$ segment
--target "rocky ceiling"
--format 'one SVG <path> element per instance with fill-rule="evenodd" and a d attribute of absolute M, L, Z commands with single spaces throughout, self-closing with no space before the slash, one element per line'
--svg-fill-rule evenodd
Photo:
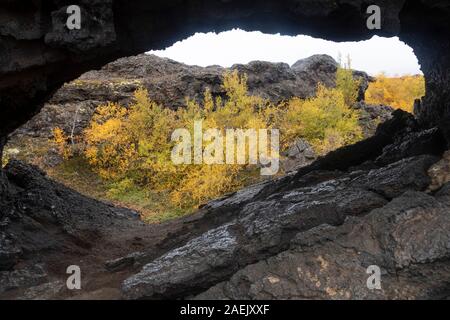
<path fill-rule="evenodd" d="M 43 103 L 64 83 L 91 69 L 95 69 L 116 58 L 136 54 L 152 49 L 163 48 L 196 32 L 221 31 L 236 27 L 270 33 L 278 32 L 289 35 L 305 34 L 337 41 L 366 39 L 375 34 L 383 36 L 398 36 L 412 47 L 420 61 L 427 83 L 427 95 L 417 107 L 417 113 L 425 127 L 438 125 L 447 131 L 450 111 L 450 2 L 446 0 L 280 0 L 273 1 L 227 0 L 129 0 L 1 0 L 0 5 L 0 147 L 7 135 L 39 111 Z M 382 30 L 370 30 L 366 28 L 367 7 L 374 3 L 381 7 Z M 81 30 L 70 30 L 66 27 L 67 5 L 78 4 L 81 9 Z"/>

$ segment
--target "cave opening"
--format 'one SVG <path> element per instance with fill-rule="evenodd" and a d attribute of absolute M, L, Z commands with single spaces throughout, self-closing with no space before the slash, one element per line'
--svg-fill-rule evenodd
<path fill-rule="evenodd" d="M 299 60 L 317 54 L 326 54 L 337 60 L 344 60 L 349 56 L 352 61 L 352 67 L 356 70 L 364 71 L 373 77 L 383 73 L 389 76 L 416 75 L 423 74 L 413 49 L 397 37 L 386 37 L 374 36 L 367 40 L 355 41 L 333 41 L 302 34 L 292 36 L 279 34 L 269 34 L 258 31 L 247 31 L 237 28 L 221 32 L 196 33 L 161 50 L 151 50 L 146 53 L 165 57 L 189 65 L 197 65 L 203 67 L 214 65 L 219 65 L 223 67 L 230 67 L 234 64 L 246 64 L 252 61 L 282 62 L 292 65 Z"/>
<path fill-rule="evenodd" d="M 267 1 L 122 1 L 78 1 L 88 11 L 86 29 L 76 34 L 65 29 L 65 1 L 11 1 L 0 5 L 0 58 L 0 156 L 7 136 L 15 131 L 28 139 L 26 147 L 17 146 L 14 134 L 6 150 L 9 161 L 0 173 L 0 298 L 41 299 L 56 298 L 199 299 L 291 299 L 295 297 L 329 299 L 413 299 L 448 298 L 449 186 L 450 155 L 446 152 L 450 138 L 450 36 L 450 5 L 444 1 L 404 0 L 374 0 L 382 9 L 382 29 L 367 30 L 367 1 L 313 1 L 305 0 Z M 185 115 L 174 113 L 182 108 L 159 108 L 147 98 L 161 103 L 163 95 L 183 106 L 185 92 L 191 92 L 195 101 L 189 102 L 194 115 L 199 104 L 215 111 L 230 96 L 258 110 L 270 110 L 269 119 L 280 119 L 277 109 L 259 108 L 262 101 L 289 96 L 298 89 L 302 99 L 291 102 L 283 128 L 309 128 L 313 134 L 320 133 L 327 138 L 307 144 L 300 141 L 286 154 L 309 164 L 272 179 L 254 181 L 251 171 L 242 176 L 245 184 L 221 198 L 206 202 L 197 194 L 216 190 L 209 180 L 174 181 L 177 186 L 188 186 L 202 203 L 190 216 L 174 207 L 165 217 L 167 223 L 153 223 L 170 199 L 136 187 L 135 182 L 153 186 L 171 179 L 157 174 L 165 171 L 160 160 L 170 154 L 158 135 Z M 304 34 L 336 41 L 356 41 L 379 37 L 397 37 L 413 48 L 426 81 L 426 97 L 413 103 L 415 114 L 368 104 L 359 85 L 356 108 L 348 110 L 344 93 L 335 91 L 340 70 L 342 83 L 352 89 L 355 77 L 373 84 L 363 72 L 345 72 L 348 50 L 341 50 L 343 66 L 338 64 L 336 54 L 279 63 L 237 63 L 236 70 L 248 73 L 248 79 L 230 74 L 224 91 L 223 66 L 188 66 L 142 52 L 163 49 L 198 32 L 223 31 L 235 28 L 294 36 Z M 390 290 L 374 291 L 366 289 L 367 264 L 379 264 Z M 336 130 L 317 130 L 315 119 L 334 120 L 319 107 L 324 102 L 327 110 L 347 115 Z M 79 265 L 83 275 L 82 291 L 66 290 L 67 266 Z M 88 125 L 95 108 L 107 99 L 117 102 L 105 106 L 90 131 L 89 141 L 77 142 L 77 134 Z M 145 82 L 147 90 L 139 90 L 132 115 L 124 106 L 144 82 L 124 74 L 142 74 L 153 72 Z M 219 171 L 193 172 L 191 177 L 213 177 L 220 183 L 233 175 Z M 52 127 L 45 123 L 59 123 L 62 128 L 45 133 L 40 141 L 53 147 L 40 154 L 39 129 Z M 15 159 L 24 156 L 56 166 L 45 171 Z M 72 156 L 81 150 L 95 163 L 106 164 L 94 173 L 86 159 Z M 126 119 L 143 119 L 143 114 L 158 130 L 148 130 L 140 121 L 129 124 Z M 147 174 L 135 166 L 124 176 L 110 168 L 127 168 L 136 163 L 143 164 Z M 104 151 L 124 156 L 105 163 L 98 156 Z M 207 125 L 230 119 L 226 112 L 206 120 Z M 363 120 L 370 124 L 358 136 L 353 129 Z M 149 224 L 143 224 L 139 213 L 147 205 Z M 117 150 L 104 148 L 107 137 L 121 147 Z M 252 124 L 265 128 L 261 117 L 255 111 Z M 317 78 L 331 85 L 316 91 Z M 205 95 L 204 87 L 212 87 L 215 94 Z M 205 58 L 196 64 L 218 64 Z M 299 111 L 308 121 L 297 123 Z M 318 158 L 313 145 L 325 152 Z M 392 46 L 376 54 L 381 55 L 394 50 Z M 364 117 L 355 117 L 355 110 L 364 111 Z M 234 110 L 237 104 L 231 103 L 224 110 Z M 360 70 L 353 56 L 352 69 Z M 180 192 L 173 199 L 187 199 Z M 258 98 L 269 88 L 272 94 Z M 113 120 L 101 117 L 113 113 Z"/>
<path fill-rule="evenodd" d="M 412 113 L 414 101 L 421 98 L 425 92 L 423 76 L 416 56 L 411 48 L 396 37 L 388 38 L 375 36 L 368 40 L 356 42 L 334 42 L 302 35 L 284 36 L 277 34 L 265 34 L 259 31 L 249 32 L 237 28 L 219 33 L 197 33 L 162 50 L 148 51 L 144 54 L 117 59 L 97 70 L 89 71 L 60 88 L 34 118 L 11 134 L 5 150 L 5 162 L 16 159 L 35 164 L 56 180 L 84 194 L 136 209 L 150 222 L 170 219 L 192 211 L 188 207 L 178 210 L 174 205 L 164 206 L 172 200 L 155 192 L 147 192 L 149 176 L 142 177 L 135 183 L 132 178 L 137 175 L 131 171 L 143 170 L 144 164 L 121 173 L 109 167 L 130 164 L 118 154 L 99 160 L 112 162 L 103 167 L 98 165 L 97 159 L 88 153 L 92 151 L 105 152 L 98 147 L 100 143 L 110 143 L 118 153 L 128 153 L 126 157 L 131 157 L 132 152 L 111 138 L 96 136 L 94 131 L 105 131 L 111 136 L 126 135 L 111 124 L 101 126 L 103 120 L 95 121 L 98 111 L 116 113 L 118 108 L 133 109 L 135 93 L 143 87 L 149 99 L 170 110 L 185 109 L 187 97 L 204 109 L 206 90 L 212 94 L 211 98 L 229 99 L 224 88 L 224 75 L 231 70 L 238 72 L 238 77 L 245 76 L 247 94 L 277 105 L 294 103 L 293 99 L 311 99 L 316 96 L 318 86 L 337 87 L 336 79 L 339 68 L 351 70 L 358 87 L 354 102 L 347 103 L 359 118 L 357 126 L 351 131 L 324 138 L 325 131 L 336 128 L 336 123 L 317 123 L 309 129 L 319 133 L 315 136 L 299 131 L 284 139 L 287 129 L 282 130 L 283 158 L 280 171 L 285 174 L 308 165 L 320 156 L 345 145 L 373 135 L 378 125 L 389 119 L 394 109 L 402 109 Z M 261 180 L 247 171 L 236 176 L 236 181 L 244 177 L 250 181 L 233 188 L 227 188 L 210 195 L 206 190 L 199 201 L 206 202 Z M 139 146 L 150 142 L 141 137 L 131 139 L 128 143 Z M 225 174 L 214 183 L 225 184 L 225 177 L 232 173 L 210 172 L 207 174 Z M 298 126 L 301 124 L 290 122 L 279 122 L 274 127 Z M 326 106 L 314 105 L 310 112 L 322 112 Z M 170 193 L 178 187 L 167 184 L 160 186 Z M 147 157 L 153 152 L 159 153 L 157 145 L 145 152 Z M 268 121 L 255 114 L 246 114 L 258 121 Z M 238 125 L 237 119 L 229 118 L 229 126 Z M 191 190 L 186 190 L 184 197 L 195 197 Z M 292 115 L 300 116 L 299 112 L 292 107 Z M 165 140 L 168 135 L 150 138 Z M 124 119 L 113 118 L 124 126 Z M 164 178 L 179 179 L 176 174 Z M 350 135 L 358 135 L 359 139 L 350 139 Z M 168 116 L 160 113 L 152 116 L 161 117 Z M 333 141 L 349 139 L 346 143 Z M 104 108 L 112 103 L 114 108 Z M 194 181 L 198 184 L 210 181 Z M 325 149 L 322 144 L 332 145 Z M 147 103 L 146 108 L 154 107 Z"/>

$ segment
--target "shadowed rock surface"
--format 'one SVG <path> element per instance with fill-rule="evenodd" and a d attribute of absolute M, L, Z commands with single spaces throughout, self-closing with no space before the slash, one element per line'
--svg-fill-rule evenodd
<path fill-rule="evenodd" d="M 197 299 L 447 299 L 450 295 L 450 236 L 448 231 L 450 227 L 450 202 L 441 196 L 434 197 L 420 192 L 409 191 L 387 204 L 363 217 L 349 217 L 341 227 L 323 225 L 297 234 L 290 242 L 289 249 L 269 258 L 250 265 L 237 272 L 228 280 L 218 284 L 195 297 Z M 367 286 L 367 268 L 373 264 L 381 268 L 381 290 L 370 290 Z"/>
<path fill-rule="evenodd" d="M 436 179 L 436 174 L 446 176 L 446 158 L 441 158 L 446 144 L 430 145 L 418 143 L 430 132 L 422 132 L 412 116 L 397 110 L 392 118 L 379 127 L 375 136 L 356 145 L 340 149 L 287 176 L 248 187 L 228 196 L 210 202 L 193 215 L 161 225 L 145 225 L 138 220 L 134 212 L 87 198 L 57 183 L 48 180 L 40 170 L 12 160 L 5 169 L 3 180 L 6 187 L 0 198 L 3 216 L 0 222 L 0 239 L 1 249 L 0 298 L 125 298 L 129 299 L 158 298 L 194 298 L 198 293 L 200 298 L 393 298 L 444 298 L 448 296 L 448 212 L 449 188 L 444 179 Z M 82 266 L 89 285 L 78 293 L 68 292 L 60 283 L 66 279 L 65 268 L 73 264 Z M 368 292 L 361 281 L 368 278 L 364 269 L 376 262 L 384 271 L 387 281 L 394 280 L 380 292 Z M 268 280 L 270 284 L 289 282 L 282 290 L 275 288 L 269 293 L 262 287 Z M 340 275 L 329 283 L 324 276 L 322 264 L 329 265 L 330 278 L 334 273 Z M 384 161 L 375 161 L 386 149 L 398 155 Z M 336 250 L 344 240 L 357 248 Z M 363 228 L 373 228 L 376 235 L 355 232 Z M 383 241 L 376 250 L 366 242 Z M 249 288 L 242 284 L 242 277 L 249 277 Z M 427 194 L 431 184 L 436 192 Z M 349 275 L 363 271 L 351 280 Z M 401 279 L 394 278 L 395 272 L 401 275 Z M 311 245 L 306 249 L 302 239 Z M 309 234 L 315 235 L 311 241 Z"/>
<path fill-rule="evenodd" d="M 348 173 L 334 172 L 334 179 L 307 186 L 299 187 L 275 193 L 264 199 L 258 199 L 257 195 L 243 201 L 238 194 L 227 201 L 241 204 L 228 215 L 229 220 L 223 225 L 210 231 L 144 266 L 141 272 L 125 281 L 123 286 L 123 290 L 127 298 L 178 298 L 192 294 L 215 283 L 220 279 L 227 279 L 233 273 L 247 265 L 274 255 L 289 248 L 292 239 L 300 232 L 308 230 L 323 224 L 334 225 L 341 225 L 348 216 L 359 216 L 364 215 L 377 208 L 382 208 L 392 199 L 400 196 L 407 191 L 424 191 L 431 182 L 426 170 L 439 159 L 428 155 L 415 158 L 409 158 L 380 169 Z M 206 207 L 206 215 L 220 215 L 224 204 L 218 205 L 213 203 Z"/>
<path fill-rule="evenodd" d="M 47 178 L 43 172 L 36 167 L 17 161 L 10 161 L 3 172 L 7 179 L 7 191 L 0 194 L 0 212 L 2 213 L 0 221 L 0 299 L 22 298 L 27 299 L 68 298 L 81 293 L 71 292 L 64 286 L 67 278 L 66 268 L 71 265 L 79 265 L 83 273 L 83 293 L 103 288 L 111 288 L 115 290 L 115 296 L 103 296 L 104 299 L 121 297 L 118 291 L 120 283 L 132 270 L 127 270 L 123 273 L 108 273 L 104 265 L 106 261 L 115 259 L 132 252 L 144 249 L 149 250 L 146 259 L 155 258 L 171 248 L 161 240 L 182 227 L 183 219 L 160 225 L 146 225 L 140 220 L 137 212 L 89 198 Z"/>
<path fill-rule="evenodd" d="M 131 225 L 143 225 L 138 219 L 138 214 L 129 210 L 115 207 L 83 196 L 82 195 L 46 178 L 44 173 L 37 168 L 12 160 L 5 169 L 5 174 L 8 178 L 9 193 L 2 193 L 0 204 L 3 214 L 0 223 L 0 240 L 2 244 L 0 253 L 1 259 L 1 270 L 9 270 L 23 259 L 50 250 L 63 250 L 69 246 L 76 246 L 86 249 L 91 248 L 96 239 L 101 239 L 107 232 L 109 228 L 127 228 Z"/>

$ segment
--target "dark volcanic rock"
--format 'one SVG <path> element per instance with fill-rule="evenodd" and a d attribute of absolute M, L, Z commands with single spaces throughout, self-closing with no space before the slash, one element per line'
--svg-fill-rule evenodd
<path fill-rule="evenodd" d="M 362 186 L 388 199 L 392 199 L 401 195 L 406 190 L 416 190 L 423 191 L 430 185 L 431 179 L 427 174 L 423 174 L 440 158 L 426 155 L 405 159 L 376 170 L 369 171 L 367 175 L 361 176 L 355 179 L 352 183 L 356 186 Z"/>
<path fill-rule="evenodd" d="M 128 267 L 132 266 L 139 261 L 140 258 L 145 257 L 144 253 L 140 252 L 135 252 L 123 257 L 112 260 L 106 261 L 105 266 L 106 269 L 113 272 L 122 270 Z"/>
<path fill-rule="evenodd" d="M 409 133 L 418 131 L 418 127 L 416 121 L 412 115 L 401 110 L 397 110 L 392 114 L 392 118 L 378 126 L 374 135 L 353 145 L 346 146 L 331 152 L 320 158 L 310 165 L 300 169 L 289 183 L 293 184 L 297 183 L 298 178 L 314 170 L 347 170 L 351 168 L 373 160 L 382 154 L 384 148 L 394 143 L 395 139 L 403 137 Z"/>
<path fill-rule="evenodd" d="M 389 145 L 384 148 L 382 153 L 376 160 L 376 164 L 385 165 L 397 161 L 404 158 L 422 154 L 430 154 L 441 155 L 446 149 L 446 141 L 440 129 L 435 128 L 423 131 L 407 133 L 406 136 L 398 136 L 393 144 Z"/>
<path fill-rule="evenodd" d="M 17 246 L 15 246 L 12 239 L 8 239 L 6 234 L 0 233 L 0 271 L 9 270 L 17 263 L 19 257 L 22 252 Z M 6 220 L 3 220 L 3 224 L 6 224 Z"/>
<path fill-rule="evenodd" d="M 306 166 L 312 163 L 317 157 L 312 147 L 306 140 L 302 139 L 297 139 L 282 156 L 286 157 L 281 161 L 280 165 L 284 172 L 292 172 L 297 170 L 302 167 Z"/>
<path fill-rule="evenodd" d="M 48 282 L 35 286 L 28 288 L 24 293 L 21 299 L 26 300 L 43 300 L 58 299 L 58 295 L 66 288 L 66 283 L 57 280 L 57 281 Z"/>
<path fill-rule="evenodd" d="M 379 124 L 383 123 L 392 118 L 392 114 L 395 110 L 391 107 L 382 105 L 372 105 L 368 104 L 364 101 L 360 101 L 353 107 L 360 112 L 360 117 L 359 122 L 363 132 L 364 137 L 367 138 L 373 136 L 375 133 Z"/>
<path fill-rule="evenodd" d="M 280 32 L 293 35 L 303 33 L 335 40 L 365 39 L 374 35 L 397 36 L 413 47 L 426 78 L 426 95 L 417 106 L 418 123 L 399 113 L 378 130 L 376 137 L 336 152 L 314 163 L 295 175 L 249 188 L 205 207 L 187 223 L 184 230 L 196 225 L 206 233 L 189 242 L 189 236 L 176 248 L 154 260 L 139 273 L 125 281 L 124 288 L 126 297 L 187 297 L 204 291 L 203 298 L 241 297 L 246 298 L 449 298 L 449 223 L 448 184 L 441 187 L 434 197 L 417 191 L 426 179 L 422 171 L 435 157 L 429 156 L 415 157 L 398 166 L 378 168 L 374 161 L 388 145 L 396 143 L 391 152 L 402 150 L 413 154 L 425 152 L 422 136 L 415 136 L 423 128 L 438 127 L 449 143 L 450 85 L 450 3 L 443 1 L 374 0 L 373 4 L 381 5 L 383 14 L 382 29 L 373 31 L 366 28 L 366 2 L 358 0 L 338 1 L 317 1 L 301 0 L 244 2 L 208 0 L 203 1 L 89 0 L 74 1 L 83 7 L 86 20 L 85 29 L 75 34 L 64 27 L 64 1 L 11 0 L 0 3 L 0 154 L 6 136 L 35 115 L 58 88 L 88 71 L 121 57 L 165 47 L 198 31 L 222 31 L 234 27 L 271 33 Z M 130 212 L 91 200 L 48 180 L 34 168 L 13 162 L 6 169 L 8 180 L 0 171 L 0 239 L 6 263 L 1 267 L 14 270 L 1 271 L 6 287 L 22 278 L 23 268 L 14 264 L 17 258 L 32 260 L 48 249 L 88 252 L 88 247 L 106 231 L 103 226 L 116 226 L 115 233 L 132 220 Z M 383 270 L 382 291 L 368 291 L 364 285 L 367 278 L 366 266 L 377 263 Z M 395 138 L 410 133 L 422 143 L 418 150 Z M 401 167 L 411 161 L 417 161 L 414 172 L 403 177 Z M 377 190 L 366 189 L 369 175 L 377 182 Z M 18 283 L 35 286 L 39 281 Z M 411 183 L 410 177 L 418 178 L 419 184 Z M 400 186 L 389 175 L 398 177 Z M 129 91 L 134 85 L 125 83 Z M 352 168 L 360 171 L 343 172 Z"/>
<path fill-rule="evenodd" d="M 12 271 L 0 271 L 0 293 L 14 289 L 19 288 L 25 288 L 41 284 L 47 280 L 47 274 L 43 265 L 37 264 L 31 266 Z"/>
<path fill-rule="evenodd" d="M 445 185 L 450 181 L 450 151 L 446 151 L 440 161 L 432 166 L 428 172 L 432 182 L 429 187 L 429 191 L 435 191 L 439 189 Z"/>
<path fill-rule="evenodd" d="M 140 272 L 126 280 L 122 286 L 126 298 L 177 298 L 198 292 L 216 283 L 221 279 L 226 279 L 233 273 L 247 265 L 266 258 L 288 249 L 293 238 L 300 232 L 308 230 L 323 224 L 341 225 L 348 216 L 358 216 L 366 214 L 374 209 L 383 207 L 392 197 L 399 197 L 402 193 L 410 190 L 421 191 L 426 189 L 430 181 L 426 170 L 439 159 L 428 155 L 415 158 L 411 158 L 381 169 L 341 175 L 335 179 L 306 186 L 301 186 L 274 193 L 262 200 L 253 192 L 231 196 L 227 203 L 240 203 L 227 217 L 227 221 L 222 221 L 223 225 L 211 230 L 144 266 Z M 207 215 L 212 216 L 221 214 L 227 204 L 223 202 L 219 206 L 215 203 L 203 209 L 209 211 Z"/>
<path fill-rule="evenodd" d="M 8 178 L 10 187 L 10 194 L 5 198 L 3 193 L 0 202 L 0 207 L 9 209 L 1 212 L 2 216 L 0 228 L 0 270 L 11 270 L 19 259 L 25 255 L 29 258 L 34 256 L 38 257 L 43 252 L 51 250 L 63 250 L 63 248 L 74 247 L 80 250 L 88 250 L 96 240 L 100 239 L 111 230 L 126 228 L 133 225 L 143 225 L 138 219 L 137 214 L 129 210 L 115 207 L 84 196 L 58 183 L 51 181 L 38 168 L 16 161 L 10 161 L 5 169 L 5 173 Z"/>
<path fill-rule="evenodd" d="M 196 299 L 411 299 L 448 298 L 450 283 L 450 235 L 448 231 L 450 227 L 450 202 L 418 192 L 408 192 L 362 218 L 350 218 L 340 227 L 324 225 L 299 233 L 293 238 L 289 249 L 279 254 L 246 267 L 234 274 L 230 279 L 215 286 L 197 296 Z M 382 269 L 380 290 L 370 290 L 367 286 L 367 267 L 375 265 Z"/>

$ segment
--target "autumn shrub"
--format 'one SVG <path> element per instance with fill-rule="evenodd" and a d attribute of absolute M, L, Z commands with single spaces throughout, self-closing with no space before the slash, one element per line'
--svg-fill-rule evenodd
<path fill-rule="evenodd" d="M 68 142 L 68 138 L 62 129 L 58 127 L 54 127 L 52 131 L 53 137 L 52 142 L 56 145 L 58 152 L 58 153 L 64 160 L 68 160 L 72 155 L 73 151 L 71 147 Z"/>
<path fill-rule="evenodd" d="M 185 164 L 175 165 L 171 159 L 171 153 L 175 143 L 170 138 L 176 128 L 187 128 L 193 137 L 195 121 L 202 120 L 203 130 L 218 129 L 223 136 L 227 129 L 257 129 L 276 128 L 280 129 L 283 148 L 287 148 L 296 138 L 301 137 L 309 141 L 320 154 L 357 140 L 361 137 L 357 114 L 346 104 L 346 98 L 351 99 L 352 86 L 347 86 L 349 94 L 342 92 L 344 85 L 340 85 L 336 88 L 327 88 L 319 84 L 316 97 L 304 101 L 296 98 L 278 105 L 273 105 L 263 98 L 249 94 L 246 75 L 239 75 L 237 71 L 224 73 L 222 87 L 227 97 L 213 97 L 210 91 L 206 90 L 200 103 L 188 98 L 185 108 L 174 110 L 160 105 L 149 99 L 146 89 L 138 89 L 134 95 L 134 102 L 128 108 L 112 103 L 100 106 L 84 133 L 85 157 L 102 178 L 111 182 L 110 194 L 115 197 L 136 187 L 164 195 L 162 199 L 181 208 L 193 208 L 209 200 L 235 190 L 259 179 L 259 171 L 255 170 L 256 165 L 242 164 Z M 348 84 L 348 79 L 343 77 L 342 83 Z M 207 148 L 209 143 L 204 141 L 203 148 Z"/>
<path fill-rule="evenodd" d="M 412 76 L 392 77 L 388 77 L 384 74 L 381 74 L 376 77 L 376 81 L 370 84 L 366 94 L 366 102 L 372 104 L 381 104 L 404 110 L 412 113 L 413 109 L 414 101 L 425 95 L 425 81 L 423 76 L 418 75 Z"/>

